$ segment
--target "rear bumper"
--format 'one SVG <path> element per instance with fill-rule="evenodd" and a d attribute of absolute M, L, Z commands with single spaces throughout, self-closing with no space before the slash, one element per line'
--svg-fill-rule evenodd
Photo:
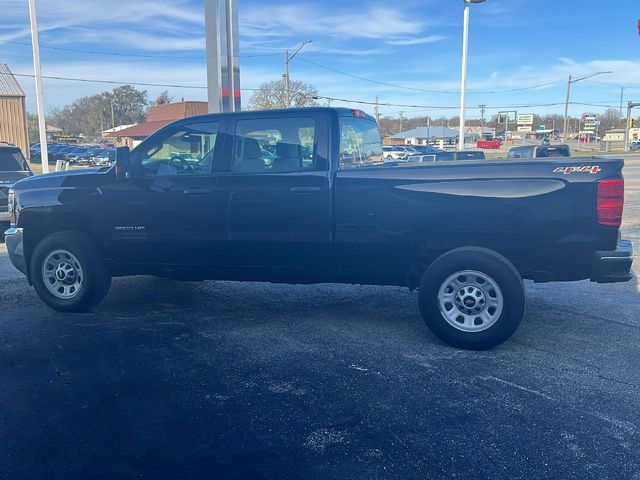
<path fill-rule="evenodd" d="M 591 276 L 590 278 L 591 282 L 604 283 L 625 282 L 631 280 L 632 276 L 631 269 L 633 258 L 633 247 L 631 242 L 620 238 L 616 250 L 612 251 L 598 251 L 594 253 Z"/>
<path fill-rule="evenodd" d="M 6 245 L 10 260 L 14 266 L 26 276 L 27 276 L 27 270 L 23 244 L 23 229 L 11 227 L 6 231 L 4 232 Z"/>

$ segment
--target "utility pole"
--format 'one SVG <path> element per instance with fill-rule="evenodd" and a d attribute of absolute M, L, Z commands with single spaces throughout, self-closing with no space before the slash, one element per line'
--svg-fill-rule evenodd
<path fill-rule="evenodd" d="M 403 111 L 401 111 L 399 112 L 400 122 L 400 134 L 403 130 Z"/>
<path fill-rule="evenodd" d="M 481 139 L 484 140 L 484 130 L 485 126 L 484 117 L 486 106 L 485 104 L 481 104 L 480 106 L 479 104 L 481 115 Z"/>
<path fill-rule="evenodd" d="M 604 74 L 610 74 L 614 72 L 608 71 L 602 71 L 590 74 L 577 78 L 572 78 L 572 75 L 569 75 L 568 79 L 564 113 L 563 141 L 567 141 L 567 134 L 568 112 L 568 108 L 571 88 L 571 84 L 596 76 Z"/>
<path fill-rule="evenodd" d="M 288 49 L 285 49 L 284 56 L 284 72 L 283 76 L 285 83 L 285 105 L 287 109 L 290 105 L 290 95 L 289 72 L 289 53 Z"/>
<path fill-rule="evenodd" d="M 29 5 L 30 21 L 33 53 L 34 69 L 36 88 L 36 98 L 38 119 L 39 135 L 41 154 L 42 173 L 49 173 L 48 154 L 48 148 L 47 144 L 43 94 L 42 77 L 39 50 L 39 44 L 37 18 L 35 0 L 29 0 Z"/>
<path fill-rule="evenodd" d="M 379 113 L 379 103 L 378 96 L 376 96 L 375 103 L 375 114 L 376 122 L 379 123 L 380 114 Z"/>
<path fill-rule="evenodd" d="M 285 94 L 286 108 L 290 107 L 291 98 L 290 97 L 290 87 L 289 64 L 298 53 L 304 46 L 312 42 L 312 40 L 305 40 L 297 47 L 293 54 L 289 55 L 289 50 L 285 48 L 284 57 L 284 73 L 283 75 L 285 83 Z M 330 105 L 330 99 L 329 101 L 329 107 Z"/>
<path fill-rule="evenodd" d="M 111 107 L 111 108 L 112 128 L 114 132 L 115 130 L 115 117 L 113 99 L 110 103 Z"/>
<path fill-rule="evenodd" d="M 623 86 L 621 86 L 620 101 L 620 110 L 619 110 L 621 117 L 623 113 L 623 100 L 625 87 Z"/>

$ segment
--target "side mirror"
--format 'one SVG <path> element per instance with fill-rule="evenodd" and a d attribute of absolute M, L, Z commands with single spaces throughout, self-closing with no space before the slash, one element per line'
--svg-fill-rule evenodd
<path fill-rule="evenodd" d="M 116 150 L 115 160 L 116 166 L 116 174 L 117 178 L 122 179 L 126 178 L 130 172 L 131 166 L 130 155 L 130 151 L 129 147 L 125 146 L 126 147 L 118 147 Z"/>

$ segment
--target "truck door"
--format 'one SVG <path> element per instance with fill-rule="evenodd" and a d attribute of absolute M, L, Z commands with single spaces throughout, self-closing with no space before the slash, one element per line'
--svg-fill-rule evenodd
<path fill-rule="evenodd" d="M 107 185 L 103 190 L 106 211 L 101 215 L 102 234 L 108 249 L 107 256 L 121 262 L 127 263 L 158 264 L 164 268 L 189 266 L 199 268 L 208 268 L 217 265 L 221 255 L 215 244 L 226 239 L 226 226 L 224 216 L 226 198 L 218 191 L 216 176 L 212 171 L 221 151 L 220 120 L 208 121 L 200 119 L 192 122 L 181 122 L 153 134 L 132 153 L 132 163 L 137 165 L 132 178 Z"/>
<path fill-rule="evenodd" d="M 226 260 L 231 267 L 243 267 L 307 273 L 311 270 L 331 270 L 333 265 L 332 251 L 331 197 L 329 179 L 327 119 L 322 115 L 307 112 L 282 114 L 265 112 L 249 117 L 239 117 L 230 121 L 229 132 L 233 139 L 229 159 L 228 172 L 218 176 L 220 188 L 227 196 L 228 207 L 227 216 L 228 242 L 226 246 Z"/>

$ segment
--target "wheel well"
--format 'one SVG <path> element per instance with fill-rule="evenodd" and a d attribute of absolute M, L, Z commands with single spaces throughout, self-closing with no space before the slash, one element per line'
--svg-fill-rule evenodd
<path fill-rule="evenodd" d="M 32 254 L 35 248 L 40 241 L 47 236 L 54 233 L 64 231 L 74 231 L 81 232 L 88 235 L 91 239 L 95 238 L 92 233 L 88 220 L 84 215 L 71 213 L 59 214 L 44 214 L 38 214 L 24 215 L 20 220 L 20 225 L 24 230 L 24 251 L 29 281 L 29 266 Z"/>
<path fill-rule="evenodd" d="M 423 250 L 416 261 L 410 267 L 407 276 L 408 287 L 412 290 L 416 289 L 419 285 L 422 277 L 427 268 L 440 257 L 446 253 L 456 250 L 472 248 L 488 251 L 499 255 L 505 258 L 522 276 L 522 272 L 507 248 L 492 248 L 486 245 L 480 244 L 469 244 L 465 245 L 456 245 L 449 248 L 442 248 L 435 250 L 431 250 L 427 252 Z"/>

